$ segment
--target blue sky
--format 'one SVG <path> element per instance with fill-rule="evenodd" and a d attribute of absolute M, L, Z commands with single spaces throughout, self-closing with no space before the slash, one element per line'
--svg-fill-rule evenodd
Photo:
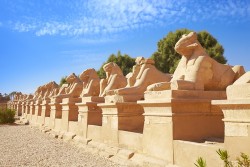
<path fill-rule="evenodd" d="M 212 34 L 223 46 L 225 50 L 224 55 L 227 59 L 230 65 L 243 65 L 248 72 L 250 69 L 250 56 L 249 52 L 250 46 L 250 0 L 244 0 L 158 0 L 54 0 L 0 0 L 0 58 L 1 66 L 0 93 L 9 93 L 13 91 L 21 91 L 24 93 L 33 93 L 37 87 L 53 80 L 59 82 L 61 77 L 69 74 L 73 72 L 77 74 L 88 68 L 94 68 L 98 70 L 102 63 L 107 59 L 110 54 L 115 53 L 119 50 L 123 53 L 126 53 L 133 57 L 141 56 L 148 57 L 157 50 L 157 42 L 170 32 L 182 28 L 187 28 L 196 31 L 206 30 Z"/>

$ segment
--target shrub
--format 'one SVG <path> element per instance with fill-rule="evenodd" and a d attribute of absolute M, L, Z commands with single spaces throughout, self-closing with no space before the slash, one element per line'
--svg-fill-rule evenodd
<path fill-rule="evenodd" d="M 237 162 L 239 167 L 250 167 L 250 161 L 249 156 L 244 153 L 241 153 L 241 156 L 237 158 Z"/>
<path fill-rule="evenodd" d="M 216 151 L 218 155 L 219 155 L 221 160 L 223 160 L 224 164 L 224 167 L 250 167 L 250 161 L 249 156 L 244 153 L 241 153 L 240 157 L 237 157 L 236 162 L 238 164 L 234 164 L 233 166 L 233 161 L 230 161 L 229 159 L 229 155 L 227 151 L 228 150 L 222 150 L 220 149 Z M 199 157 L 196 161 L 195 166 L 198 167 L 206 167 L 206 161 L 201 157 Z"/>
<path fill-rule="evenodd" d="M 198 163 L 195 163 L 195 166 L 198 167 L 206 167 L 206 161 L 201 157 L 199 157 L 196 162 Z"/>
<path fill-rule="evenodd" d="M 0 122 L 1 124 L 6 123 L 14 123 L 15 119 L 14 120 L 15 114 L 15 110 L 7 109 L 5 110 L 7 111 L 1 111 L 0 109 Z"/>
<path fill-rule="evenodd" d="M 220 156 L 221 160 L 225 161 L 224 162 L 224 167 L 233 167 L 232 162 L 229 161 L 229 156 L 227 151 L 226 150 L 222 150 L 220 149 L 216 151 L 219 156 Z"/>

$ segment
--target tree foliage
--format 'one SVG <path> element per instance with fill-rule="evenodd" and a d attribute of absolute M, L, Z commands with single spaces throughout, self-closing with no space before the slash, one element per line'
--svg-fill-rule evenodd
<path fill-rule="evenodd" d="M 10 100 L 10 95 L 6 94 L 7 93 L 4 94 L 0 93 L 0 102 L 5 102 Z"/>
<path fill-rule="evenodd" d="M 4 110 L 0 109 L 0 124 L 13 123 L 14 123 L 15 119 L 14 116 L 15 118 L 15 110 L 8 109 Z"/>
<path fill-rule="evenodd" d="M 166 37 L 165 37 L 159 41 L 157 45 L 158 47 L 157 51 L 150 57 L 155 60 L 155 64 L 157 68 L 161 71 L 165 73 L 173 73 L 175 70 L 181 57 L 174 49 L 174 47 L 177 41 L 181 38 L 183 34 L 187 34 L 192 31 L 191 30 L 185 29 L 179 29 L 181 30 L 177 30 L 174 32 L 169 32 Z M 227 62 L 226 58 L 223 56 L 224 50 L 223 48 L 213 36 L 206 31 L 202 31 L 197 34 L 198 35 L 198 39 L 201 44 L 206 50 L 209 55 L 217 61 L 223 64 Z"/>
<path fill-rule="evenodd" d="M 103 66 L 108 63 L 110 62 L 114 62 L 115 63 L 120 67 L 123 72 L 124 75 L 127 75 L 130 71 L 131 73 L 133 65 L 135 65 L 135 59 L 130 57 L 130 56 L 126 54 L 122 55 L 120 51 L 119 50 L 115 56 L 115 54 L 111 54 L 108 59 L 101 67 L 97 72 L 100 78 L 105 78 L 106 76 L 104 69 L 103 71 Z"/>
<path fill-rule="evenodd" d="M 65 76 L 61 78 L 59 86 L 61 86 L 66 83 L 68 82 L 66 80 L 67 76 Z"/>

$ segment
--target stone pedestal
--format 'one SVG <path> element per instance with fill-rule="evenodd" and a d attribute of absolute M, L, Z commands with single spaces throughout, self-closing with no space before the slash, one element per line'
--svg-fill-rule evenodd
<path fill-rule="evenodd" d="M 13 101 L 13 111 L 14 109 L 17 113 L 17 101 Z"/>
<path fill-rule="evenodd" d="M 21 103 L 22 111 L 22 117 L 25 118 L 26 118 L 26 107 L 25 102 L 23 102 Z"/>
<path fill-rule="evenodd" d="M 14 101 L 12 101 L 11 108 L 13 110 L 15 110 L 15 105 Z"/>
<path fill-rule="evenodd" d="M 109 103 L 124 102 L 136 102 L 136 101 L 144 99 L 144 94 L 139 95 L 138 93 L 137 95 L 135 94 L 133 95 L 109 95 L 104 97 L 105 99 L 105 103 Z"/>
<path fill-rule="evenodd" d="M 95 96 L 97 97 L 83 97 L 81 101 L 83 102 L 79 103 L 75 103 L 78 107 L 78 113 L 79 111 L 78 118 L 78 133 L 77 135 L 81 136 L 85 139 L 87 139 L 88 125 L 93 125 L 102 126 L 102 112 L 100 108 L 100 107 L 97 106 L 98 103 L 102 103 L 104 102 L 104 98 L 103 97 L 99 97 Z"/>
<path fill-rule="evenodd" d="M 38 116 L 41 116 L 41 102 L 43 101 L 39 100 L 35 100 L 37 101 L 34 101 L 34 109 L 35 107 L 34 115 L 32 115 L 32 123 L 34 124 L 38 124 Z"/>
<path fill-rule="evenodd" d="M 204 91 L 192 91 L 170 90 L 164 91 L 155 91 L 145 92 L 145 101 L 138 101 L 137 103 L 143 106 L 145 119 L 143 134 L 143 151 L 144 153 L 153 157 L 161 159 L 169 163 L 173 163 L 173 140 L 202 141 L 208 138 L 222 138 L 224 133 L 224 126 L 222 120 L 223 116 L 222 111 L 217 108 L 213 108 L 211 105 L 211 99 L 226 99 L 226 93 L 221 91 L 217 92 L 212 91 L 208 92 Z"/>
<path fill-rule="evenodd" d="M 51 98 L 51 102 L 49 103 L 50 107 L 50 118 L 49 127 L 52 129 L 56 128 L 55 127 L 56 122 L 54 121 L 57 119 L 61 119 L 62 117 L 62 107 L 60 103 L 62 102 L 62 98 Z"/>
<path fill-rule="evenodd" d="M 12 102 L 10 100 L 8 103 L 8 107 L 10 110 L 12 106 Z"/>
<path fill-rule="evenodd" d="M 223 119 L 225 126 L 225 139 L 224 141 L 225 145 L 225 149 L 228 151 L 231 158 L 234 159 L 242 152 L 247 154 L 250 155 L 250 99 L 237 99 L 233 100 L 213 100 L 211 105 L 218 106 L 222 109 L 224 115 L 224 119 Z"/>
<path fill-rule="evenodd" d="M 62 103 L 60 103 L 62 107 L 62 112 L 61 129 L 62 131 L 67 132 L 69 129 L 69 121 L 78 121 L 78 106 L 77 108 L 76 103 L 80 102 L 81 99 L 79 98 L 63 98 L 62 101 Z"/>
<path fill-rule="evenodd" d="M 21 116 L 22 114 L 22 106 L 20 101 L 18 101 L 17 104 L 17 111 L 16 109 L 17 116 Z"/>
<path fill-rule="evenodd" d="M 44 100 L 43 100 L 41 104 L 41 116 L 38 116 L 38 123 L 41 125 L 47 125 L 48 127 L 49 122 L 50 112 L 50 108 L 49 104 L 50 100 L 48 99 Z"/>
<path fill-rule="evenodd" d="M 25 106 L 26 119 L 29 120 L 30 120 L 30 108 L 29 101 L 26 101 L 25 104 L 26 108 Z"/>
<path fill-rule="evenodd" d="M 143 107 L 134 102 L 125 102 L 121 103 L 117 102 L 118 103 L 103 103 L 96 105 L 99 106 L 102 110 L 102 132 L 103 142 L 109 145 L 118 146 L 119 144 L 119 130 L 141 133 L 142 133 L 143 129 L 143 125 L 144 119 L 142 114 L 143 114 Z"/>
<path fill-rule="evenodd" d="M 35 109 L 35 101 L 33 100 L 31 101 L 30 102 L 30 121 L 33 122 L 34 122 L 33 119 L 34 121 Z"/>

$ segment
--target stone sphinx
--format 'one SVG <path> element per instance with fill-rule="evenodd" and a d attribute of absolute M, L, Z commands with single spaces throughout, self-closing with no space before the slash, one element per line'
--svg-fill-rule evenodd
<path fill-rule="evenodd" d="M 42 86 L 39 86 L 36 90 L 34 94 L 33 100 L 34 100 L 38 99 L 39 96 L 42 90 L 42 88 L 41 90 Z"/>
<path fill-rule="evenodd" d="M 31 94 L 30 94 L 26 96 L 25 100 L 28 100 L 26 101 L 31 100 L 33 99 L 33 95 Z"/>
<path fill-rule="evenodd" d="M 67 77 L 66 80 L 68 84 L 69 85 L 62 88 L 64 89 L 60 89 L 57 95 L 55 96 L 52 97 L 54 98 L 71 98 L 69 97 L 75 98 L 79 97 L 81 93 L 83 86 L 83 84 L 81 80 L 73 73 Z"/>
<path fill-rule="evenodd" d="M 106 95 L 117 95 L 117 99 L 119 95 L 120 96 L 125 96 L 119 100 L 119 99 L 116 100 L 121 101 L 135 101 L 143 99 L 144 93 L 149 85 L 159 82 L 168 82 L 172 79 L 170 74 L 165 74 L 158 70 L 154 65 L 154 60 L 150 59 L 146 59 L 142 57 L 138 57 L 135 62 L 137 64 L 133 67 L 133 71 L 130 75 L 127 80 L 128 83 L 126 87 L 118 89 L 112 90 L 106 92 Z"/>
<path fill-rule="evenodd" d="M 13 101 L 20 101 L 21 99 L 22 93 L 20 92 L 16 92 L 13 97 Z"/>
<path fill-rule="evenodd" d="M 88 69 L 82 72 L 79 77 L 83 82 L 83 87 L 82 91 L 80 95 L 80 97 L 93 96 L 98 96 L 100 92 L 100 81 L 99 76 L 98 76 L 96 71 L 94 70 L 96 69 L 90 68 L 92 69 Z"/>
<path fill-rule="evenodd" d="M 38 101 L 39 100 L 43 100 L 47 91 L 46 86 L 47 85 L 44 85 L 40 86 L 38 94 L 36 96 Z"/>
<path fill-rule="evenodd" d="M 59 92 L 59 86 L 55 81 L 51 81 L 53 82 L 50 82 L 48 87 L 49 91 L 48 90 L 49 94 L 48 97 L 50 98 L 58 94 Z"/>
<path fill-rule="evenodd" d="M 59 88 L 58 94 L 56 95 L 66 94 L 65 89 L 70 85 L 67 83 L 63 83 L 65 84 L 62 84 Z"/>
<path fill-rule="evenodd" d="M 46 83 L 48 84 L 45 84 L 44 88 L 45 86 L 45 92 L 43 98 L 44 100 L 48 99 L 49 94 L 50 96 L 51 87 L 51 83 Z"/>
<path fill-rule="evenodd" d="M 243 75 L 233 83 L 233 85 L 228 86 L 226 90 L 227 95 L 227 99 L 231 100 L 232 99 L 250 99 L 250 72 L 247 72 Z"/>
<path fill-rule="evenodd" d="M 125 76 L 123 75 L 122 71 L 119 66 L 116 63 L 112 62 L 111 62 L 104 65 L 103 68 L 106 73 L 106 79 L 102 79 L 100 82 L 100 92 L 99 96 L 103 97 L 105 96 L 107 91 L 111 90 L 125 87 L 127 85 L 127 81 Z"/>
<path fill-rule="evenodd" d="M 170 82 L 157 83 L 148 87 L 148 90 L 155 90 L 155 91 L 172 89 L 170 90 L 206 90 L 204 91 L 214 90 L 218 91 L 221 90 L 225 90 L 227 86 L 233 83 L 240 73 L 237 72 L 237 68 L 233 68 L 228 65 L 224 65 L 217 62 L 208 55 L 197 39 L 197 36 L 195 32 L 192 32 L 187 35 L 183 35 L 181 39 L 176 43 L 175 48 L 176 52 L 182 55 L 182 57 L 176 69 Z"/>
<path fill-rule="evenodd" d="M 144 60 L 144 57 L 137 57 L 135 61 L 135 64 L 132 68 L 132 72 L 131 72 L 126 75 L 127 81 L 127 86 L 125 87 L 129 87 L 134 86 L 134 85 L 136 81 L 137 76 L 140 71 L 140 67 L 142 59 Z"/>
<path fill-rule="evenodd" d="M 25 94 L 22 94 L 20 98 L 21 101 L 24 101 L 27 97 L 29 95 Z"/>
<path fill-rule="evenodd" d="M 39 100 L 43 100 L 51 98 L 53 96 L 57 95 L 59 91 L 59 87 L 58 84 L 54 81 L 52 81 L 42 86 L 39 86 L 35 92 L 34 94 L 34 98 L 32 99 L 36 100 L 35 99 Z"/>

